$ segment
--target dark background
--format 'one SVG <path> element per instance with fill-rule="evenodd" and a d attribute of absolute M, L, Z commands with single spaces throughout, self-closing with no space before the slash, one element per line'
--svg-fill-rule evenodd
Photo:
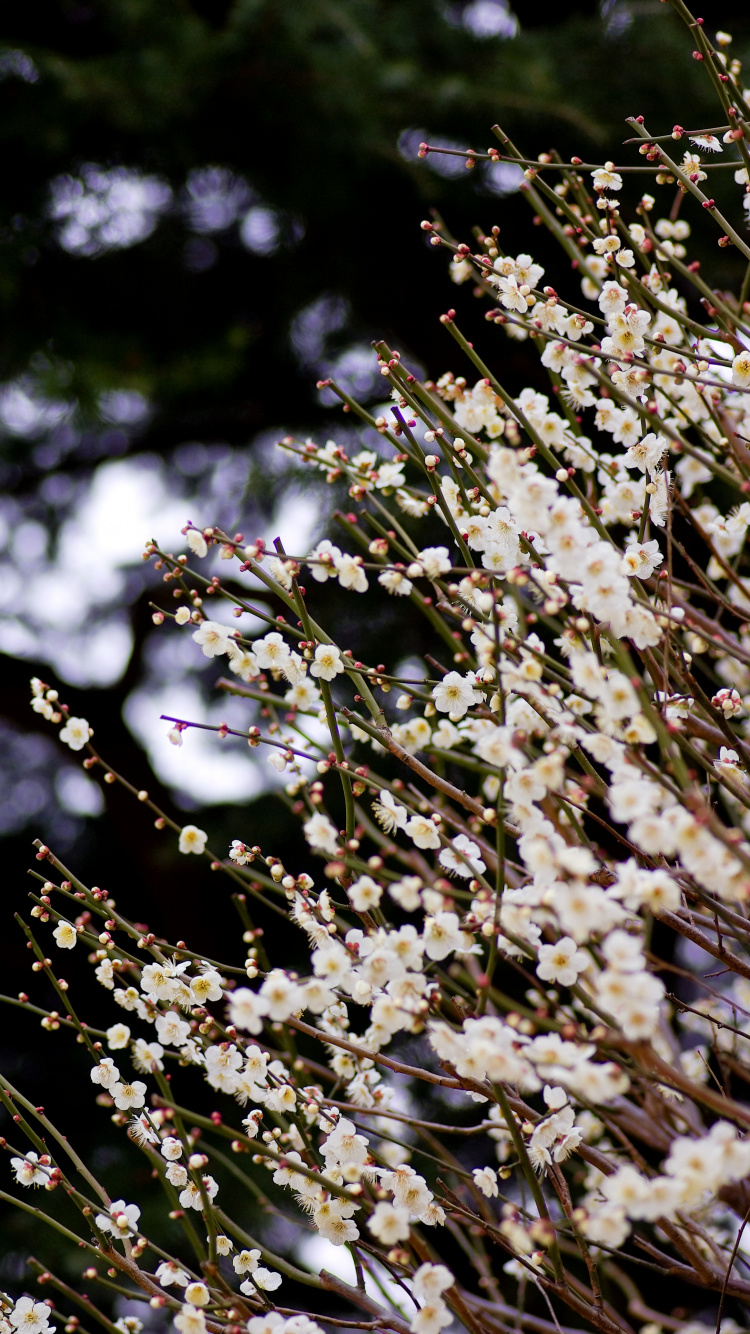
<path fill-rule="evenodd" d="M 86 882 L 106 885 L 123 909 L 209 953 L 241 952 L 228 892 L 200 859 L 179 857 L 173 836 L 156 832 L 145 811 L 116 788 L 108 788 L 103 816 L 77 760 L 27 704 L 32 673 L 57 686 L 75 714 L 89 718 L 104 756 L 178 820 L 200 824 L 221 853 L 236 836 L 297 856 L 285 808 L 270 794 L 239 802 L 193 764 L 191 781 L 170 792 L 154 768 L 164 751 L 163 692 L 182 679 L 208 695 L 218 672 L 151 626 L 149 600 L 163 595 L 139 551 L 147 536 L 179 550 L 179 525 L 189 518 L 272 538 L 291 496 L 313 531 L 316 511 L 331 498 L 278 459 L 271 445 L 284 434 L 342 439 L 353 430 L 315 381 L 330 372 L 367 401 L 379 401 L 369 340 L 383 336 L 432 376 L 463 369 L 437 318 L 451 304 L 511 389 L 544 382 L 527 350 L 486 327 L 470 286 L 452 287 L 444 258 L 428 247 L 418 222 L 436 208 L 461 240 L 498 223 L 504 249 L 553 258 L 543 234 L 529 229 L 528 206 L 509 181 L 449 159 L 416 159 L 420 139 L 486 150 L 496 121 L 532 156 L 555 145 L 565 157 L 625 160 L 626 115 L 643 114 L 652 133 L 717 124 L 713 91 L 669 5 L 650 0 L 518 6 L 514 15 L 494 0 L 236 0 L 103 0 L 99 3 L 30 0 L 5 10 L 0 25 L 0 522 L 5 541 L 0 582 L 0 822 L 5 910 L 0 941 L 4 991 L 36 990 L 11 912 L 24 907 L 32 837 L 42 837 Z M 16 1010 L 4 1012 L 0 1068 L 99 1143 L 100 1166 L 126 1182 L 133 1156 L 106 1147 L 106 1112 L 94 1120 L 86 1069 L 64 1037 L 46 1035 Z M 31 1223 L 0 1211 L 0 1286 L 21 1284 L 21 1256 L 48 1245 Z M 148 511 L 154 532 L 134 531 L 123 555 L 107 548 L 125 502 L 122 486 L 157 498 Z M 709 17 L 735 34 L 731 55 L 750 58 L 750 17 L 744 4 L 722 4 Z M 720 283 L 736 282 L 736 261 L 707 234 L 697 236 L 690 254 L 710 259 Z M 377 660 L 388 624 L 376 620 L 374 603 L 355 632 L 362 657 Z M 127 725 L 136 697 L 155 738 L 150 747 Z M 345 635 L 353 600 L 330 594 L 330 612 Z M 738 214 L 738 195 L 728 172 L 721 186 Z M 87 549 L 87 523 L 94 515 L 101 534 Z"/>

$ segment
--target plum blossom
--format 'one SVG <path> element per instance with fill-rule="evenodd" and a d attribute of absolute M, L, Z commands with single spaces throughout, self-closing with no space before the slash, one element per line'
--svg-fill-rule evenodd
<path fill-rule="evenodd" d="M 11 1157 L 10 1162 L 17 1183 L 26 1187 L 44 1185 L 49 1181 L 50 1168 L 40 1164 L 39 1155 L 33 1150 L 27 1153 L 25 1157 Z"/>
<path fill-rule="evenodd" d="M 361 875 L 348 889 L 348 895 L 353 907 L 358 912 L 367 912 L 370 908 L 378 906 L 383 891 L 381 886 L 368 875 Z"/>
<path fill-rule="evenodd" d="M 623 187 L 623 182 L 622 177 L 614 168 L 614 163 L 606 163 L 605 167 L 596 169 L 591 173 L 592 177 L 593 186 L 596 191 L 621 191 Z"/>
<path fill-rule="evenodd" d="M 178 846 L 180 852 L 184 854 L 193 853 L 199 855 L 204 851 L 208 836 L 206 832 L 193 825 L 188 825 L 183 827 L 180 833 Z"/>
<path fill-rule="evenodd" d="M 110 1091 L 116 1107 L 123 1112 L 141 1108 L 145 1105 L 146 1084 L 137 1080 L 130 1083 L 123 1083 L 119 1081 L 112 1085 Z"/>
<path fill-rule="evenodd" d="M 70 716 L 59 733 L 60 740 L 66 743 L 73 751 L 79 751 L 86 745 L 93 734 L 93 730 L 85 719 Z"/>
<path fill-rule="evenodd" d="M 405 831 L 419 849 L 440 848 L 440 836 L 434 822 L 428 818 L 421 815 L 412 815 L 404 826 Z"/>
<path fill-rule="evenodd" d="M 386 789 L 382 789 L 379 793 L 378 800 L 373 803 L 373 810 L 378 822 L 388 834 L 392 834 L 398 829 L 405 828 L 408 816 L 407 808 L 397 802 L 391 793 Z"/>
<path fill-rule="evenodd" d="M 121 1198 L 110 1205 L 108 1214 L 98 1214 L 95 1220 L 98 1227 L 104 1232 L 112 1235 L 116 1238 L 128 1238 L 136 1233 L 141 1210 L 134 1204 L 128 1204 Z"/>
<path fill-rule="evenodd" d="M 209 658 L 230 652 L 234 647 L 234 641 L 231 637 L 227 627 L 210 620 L 204 620 L 193 633 L 192 638 L 201 648 L 204 655 Z"/>
<path fill-rule="evenodd" d="M 314 660 L 310 668 L 310 674 L 323 680 L 329 682 L 335 679 L 337 674 L 344 672 L 345 668 L 341 658 L 340 650 L 332 644 L 320 644 L 316 647 Z"/>
<path fill-rule="evenodd" d="M 743 391 L 750 389 L 750 350 L 744 350 L 734 358 L 731 368 L 733 384 L 739 389 Z"/>
<path fill-rule="evenodd" d="M 206 540 L 202 531 L 190 526 L 185 534 L 186 542 L 191 552 L 200 558 L 204 558 L 207 554 L 208 548 Z"/>
<path fill-rule="evenodd" d="M 651 432 L 644 436 L 638 443 L 631 446 L 625 455 L 623 461 L 626 467 L 638 469 L 642 472 L 654 473 L 660 464 L 667 446 L 667 441 L 662 435 Z"/>
<path fill-rule="evenodd" d="M 190 1281 L 189 1275 L 174 1261 L 167 1260 L 160 1262 L 155 1271 L 155 1276 L 158 1283 L 163 1287 L 175 1286 L 185 1288 Z"/>
<path fill-rule="evenodd" d="M 306 839 L 312 849 L 322 851 L 332 856 L 336 855 L 339 840 L 337 831 L 328 816 L 321 812 L 317 812 L 305 822 L 303 827 Z"/>
<path fill-rule="evenodd" d="M 488 1199 L 498 1195 L 498 1181 L 497 1172 L 491 1167 L 477 1168 L 473 1170 L 472 1175 L 474 1183 Z"/>
<path fill-rule="evenodd" d="M 9 1316 L 10 1325 L 20 1334 L 45 1334 L 50 1328 L 50 1308 L 43 1302 L 34 1302 L 33 1298 L 24 1296 L 17 1301 Z"/>
<path fill-rule="evenodd" d="M 451 562 L 447 548 L 443 546 L 425 548 L 419 552 L 414 567 L 409 567 L 407 574 L 414 574 L 417 578 L 421 573 L 430 579 L 436 579 L 442 574 L 450 570 Z"/>
<path fill-rule="evenodd" d="M 462 833 L 454 838 L 451 846 L 442 849 L 438 859 L 443 867 L 453 874 L 465 878 L 484 873 L 486 865 L 479 855 L 480 851 L 479 846 Z"/>
<path fill-rule="evenodd" d="M 474 704 L 481 702 L 483 697 L 481 691 L 476 688 L 476 679 L 471 673 L 464 677 L 455 671 L 451 671 L 433 688 L 432 695 L 437 711 L 448 713 L 452 722 L 463 717 Z"/>
<path fill-rule="evenodd" d="M 401 570 L 395 568 L 382 571 L 378 576 L 378 582 L 389 594 L 397 596 L 409 596 L 413 589 L 413 584 Z"/>
<path fill-rule="evenodd" d="M 252 641 L 252 650 L 258 667 L 262 670 L 282 670 L 291 656 L 291 651 L 279 632 L 273 631 L 262 638 Z"/>
<path fill-rule="evenodd" d="M 377 1203 L 373 1212 L 368 1220 L 368 1229 L 382 1245 L 390 1247 L 400 1241 L 407 1240 L 410 1234 L 409 1212 L 407 1208 L 381 1201 Z"/>
<path fill-rule="evenodd" d="M 538 954 L 539 960 L 536 971 L 540 979 L 568 987 L 574 985 L 580 973 L 584 971 L 591 961 L 586 952 L 580 949 L 572 938 L 565 936 L 553 945 L 540 945 Z"/>
<path fill-rule="evenodd" d="M 189 1303 L 185 1303 L 178 1314 L 174 1318 L 173 1322 L 180 1334 L 206 1334 L 205 1316 L 202 1310 Z"/>
<path fill-rule="evenodd" d="M 92 1082 L 106 1089 L 109 1089 L 120 1080 L 120 1073 L 112 1057 L 102 1057 L 97 1065 L 93 1066 L 90 1071 L 90 1077 Z"/>
<path fill-rule="evenodd" d="M 64 919 L 60 919 L 53 932 L 53 936 L 58 947 L 62 949 L 73 949 L 77 942 L 78 937 L 76 927 Z"/>
<path fill-rule="evenodd" d="M 256 1035 L 261 1033 L 268 1010 L 268 1002 L 265 997 L 257 994 L 248 988 L 239 987 L 230 994 L 229 1011 L 232 1024 L 236 1027 Z"/>
<path fill-rule="evenodd" d="M 362 558 L 358 556 L 352 556 L 345 553 L 335 558 L 335 565 L 339 583 L 343 588 L 362 593 L 368 590 L 368 582 L 366 573 L 362 566 Z"/>
<path fill-rule="evenodd" d="M 131 1032 L 129 1027 L 121 1022 L 110 1027 L 106 1032 L 107 1043 L 110 1050 L 119 1050 L 128 1046 L 131 1036 Z"/>

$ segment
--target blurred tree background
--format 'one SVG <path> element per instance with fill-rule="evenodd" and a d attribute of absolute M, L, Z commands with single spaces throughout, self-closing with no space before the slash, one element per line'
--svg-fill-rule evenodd
<path fill-rule="evenodd" d="M 434 208 L 458 238 L 499 223 L 507 252 L 530 249 L 528 207 L 518 191 L 518 172 L 504 165 L 467 172 L 460 158 L 416 157 L 420 141 L 486 150 L 496 121 L 532 156 L 551 147 L 595 161 L 618 156 L 626 115 L 642 114 L 653 133 L 717 123 L 712 89 L 669 5 L 655 0 L 508 6 L 503 0 L 44 0 L 5 7 L 0 27 L 0 561 L 0 829 L 8 911 L 0 938 L 6 993 L 30 987 L 26 957 L 8 914 L 25 900 L 32 836 L 42 836 L 88 883 L 103 883 L 140 917 L 146 892 L 153 928 L 169 930 L 179 904 L 181 933 L 206 952 L 218 952 L 230 928 L 231 908 L 219 912 L 207 863 L 179 857 L 172 837 L 158 834 L 131 801 L 110 788 L 104 816 L 100 791 L 28 705 L 28 678 L 38 673 L 92 724 L 104 756 L 181 820 L 205 827 L 216 849 L 263 826 L 268 851 L 285 835 L 285 814 L 255 758 L 191 736 L 181 751 L 170 751 L 160 711 L 218 720 L 229 706 L 209 700 L 216 670 L 202 670 L 192 645 L 152 626 L 148 600 L 161 594 L 137 544 L 152 536 L 174 548 L 187 518 L 270 539 L 279 530 L 297 551 L 318 534 L 319 499 L 308 476 L 303 487 L 272 446 L 284 434 L 344 437 L 354 429 L 315 382 L 329 373 L 372 404 L 383 394 L 369 344 L 383 335 L 431 375 L 462 368 L 436 317 L 451 303 L 493 356 L 512 390 L 539 377 L 526 348 L 488 331 L 469 287 L 454 289 L 418 224 Z M 70 1047 L 8 1011 L 0 1045 L 0 1069 L 52 1105 L 51 1070 L 64 1085 Z M 21 1256 L 42 1243 L 13 1216 L 0 1215 L 0 1284 L 21 1282 Z M 750 13 L 745 3 L 721 3 L 708 18 L 734 34 L 732 54 L 750 60 Z M 380 624 L 357 626 L 359 652 L 377 661 Z M 90 1118 L 88 1087 L 72 1113 Z M 735 262 L 711 240 L 711 262 Z M 40 1044 L 50 1053 L 42 1084 Z"/>

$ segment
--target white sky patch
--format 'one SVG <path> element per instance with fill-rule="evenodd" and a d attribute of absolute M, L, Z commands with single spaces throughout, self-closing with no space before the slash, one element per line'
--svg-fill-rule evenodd
<path fill-rule="evenodd" d="M 207 663 L 198 646 L 192 643 L 192 629 L 163 625 L 149 648 L 151 671 L 143 686 L 129 697 L 125 707 L 125 721 L 147 750 L 159 778 L 197 804 L 205 804 L 209 793 L 211 802 L 242 801 L 283 785 L 293 774 L 278 774 L 267 762 L 272 749 L 264 745 L 251 750 L 241 738 L 219 739 L 215 733 L 188 728 L 183 734 L 183 746 L 174 746 L 166 737 L 171 725 L 160 720 L 161 713 L 187 721 L 217 725 L 222 721 L 244 732 L 255 722 L 255 703 L 212 691 L 190 673 L 202 671 Z M 285 549 L 295 554 L 307 553 L 313 546 L 319 519 L 318 509 L 300 493 L 290 496 L 267 528 L 269 546 L 273 537 L 280 537 Z M 214 611 L 208 599 L 203 610 L 231 630 L 239 628 L 248 639 L 264 636 L 273 627 L 246 615 L 235 621 L 227 605 L 218 602 Z M 216 571 L 223 575 L 227 568 L 214 551 L 212 559 L 200 562 L 193 557 L 193 564 L 205 573 Z M 226 658 L 214 659 L 215 677 L 232 678 Z M 322 740 L 327 733 L 315 719 L 308 719 L 306 728 L 310 736 Z M 252 601 L 253 589 L 263 586 L 248 578 L 248 601 Z M 166 525 L 162 525 L 165 542 L 171 535 Z M 312 773 L 312 766 L 303 762 L 303 769 Z M 170 549 L 179 550 L 179 542 Z"/>
<path fill-rule="evenodd" d="M 38 69 L 31 58 L 26 52 L 16 49 L 6 49 L 0 53 L 0 81 L 9 78 L 17 78 L 23 82 L 31 84 L 37 82 L 39 77 Z"/>
<path fill-rule="evenodd" d="M 179 494 L 165 465 L 154 456 L 143 456 L 100 463 L 72 515 L 61 525 L 56 556 L 51 558 L 46 530 L 35 521 L 17 522 L 18 516 L 9 509 L 5 552 L 0 560 L 0 650 L 28 660 L 32 671 L 44 675 L 50 664 L 56 678 L 79 687 L 111 685 L 121 677 L 133 649 L 128 607 L 134 574 L 143 577 L 142 546 L 151 537 L 176 554 L 186 549 L 181 530 L 191 512 L 197 523 L 202 516 L 200 502 Z M 212 732 L 186 731 L 182 748 L 167 741 L 168 724 L 160 722 L 161 712 L 198 722 L 218 723 L 223 719 L 243 731 L 254 721 L 254 703 L 214 693 L 205 676 L 206 660 L 192 640 L 190 626 L 178 629 L 170 623 L 153 632 L 146 645 L 147 675 L 125 707 L 126 723 L 146 748 L 159 778 L 195 802 L 243 801 L 290 779 L 268 766 L 268 746 L 251 751 L 240 739 L 221 741 Z M 313 498 L 297 490 L 266 523 L 267 541 L 279 535 L 287 551 L 306 555 L 319 535 L 320 511 Z M 246 615 L 235 621 L 227 605 L 205 603 L 204 612 L 253 639 L 268 633 L 269 625 Z M 216 550 L 208 560 L 190 560 L 202 574 L 228 573 Z M 156 582 L 153 599 L 171 611 L 173 604 Z M 215 675 L 230 675 L 226 660 L 220 661 Z M 315 720 L 310 720 L 311 736 L 321 732 Z M 248 598 L 252 601 L 255 581 L 248 579 Z M 82 788 L 69 800 L 86 801 Z M 106 754 L 106 735 L 96 738 Z"/>
<path fill-rule="evenodd" d="M 371 347 L 368 343 L 353 343 L 332 359 L 323 363 L 320 371 L 322 378 L 331 378 L 348 394 L 370 398 L 380 386 L 381 381 L 380 372 Z M 324 395 L 330 395 L 332 391 L 320 391 Z M 338 397 L 334 394 L 334 401 L 339 402 Z M 328 402 L 329 398 L 324 397 L 324 401 Z"/>
<path fill-rule="evenodd" d="M 9 555 L 0 564 L 0 648 L 53 666 L 61 680 L 80 686 L 111 684 L 121 676 L 133 648 L 128 616 L 123 606 L 128 568 L 140 563 L 141 543 L 160 527 L 178 535 L 183 522 L 184 503 L 170 494 L 163 465 L 149 458 L 110 461 L 100 465 L 74 513 L 61 527 L 56 557 L 51 560 L 43 527 L 33 522 L 22 523 L 12 534 Z"/>
<path fill-rule="evenodd" d="M 281 226 L 279 214 L 269 206 L 258 205 L 248 210 L 241 224 L 240 235 L 243 245 L 254 254 L 262 256 L 274 254 L 279 247 Z"/>
<path fill-rule="evenodd" d="M 464 175 L 466 171 L 466 161 L 463 155 L 468 145 L 464 142 L 452 139 L 438 133 L 431 135 L 429 131 L 419 128 L 410 127 L 404 130 L 399 137 L 397 146 L 400 154 L 406 161 L 413 161 L 418 158 L 420 145 L 423 141 L 432 147 L 456 150 L 459 155 L 436 153 L 429 153 L 424 161 L 429 169 L 442 176 L 455 179 Z"/>
<path fill-rule="evenodd" d="M 233 224 L 244 209 L 254 202 L 255 193 L 243 178 L 220 166 L 208 166 L 195 169 L 189 175 L 183 192 L 182 205 L 190 227 L 197 233 L 208 234 L 225 230 Z"/>
<path fill-rule="evenodd" d="M 497 37 L 508 40 L 516 36 L 519 29 L 518 20 L 503 0 L 474 0 L 462 11 L 462 25 L 476 37 L 482 39 Z"/>
<path fill-rule="evenodd" d="M 150 414 L 150 406 L 148 401 L 139 391 L 123 389 L 108 390 L 99 396 L 99 411 L 104 419 L 118 425 L 127 425 L 131 426 L 142 424 Z"/>
<path fill-rule="evenodd" d="M 301 1240 L 296 1249 L 297 1259 L 302 1266 L 313 1273 L 319 1273 L 323 1269 L 349 1284 L 354 1284 L 356 1280 L 353 1261 L 346 1246 L 335 1246 L 321 1236 L 308 1235 Z M 395 1283 L 386 1270 L 370 1259 L 369 1261 L 377 1275 L 383 1291 L 365 1270 L 365 1288 L 368 1295 L 382 1304 L 384 1291 L 397 1310 L 409 1321 L 413 1316 L 418 1304 L 409 1300 L 402 1287 Z"/>
<path fill-rule="evenodd" d="M 320 523 L 321 511 L 315 495 L 306 494 L 301 490 L 290 490 L 278 512 L 267 522 L 263 533 L 270 556 L 276 555 L 273 546 L 274 538 L 280 538 L 285 551 L 293 555 L 308 554 L 313 548 L 320 533 Z"/>
<path fill-rule="evenodd" d="M 270 756 L 279 753 L 277 748 L 266 745 L 250 748 L 242 737 L 219 738 L 218 733 L 190 727 L 184 730 L 182 746 L 175 746 L 167 737 L 174 723 L 163 720 L 162 715 L 189 723 L 205 723 L 217 727 L 223 721 L 241 733 L 256 723 L 256 702 L 214 691 L 190 671 L 206 665 L 198 647 L 191 642 L 189 627 L 177 631 L 165 625 L 151 657 L 150 671 L 142 687 L 130 694 L 124 709 L 125 722 L 149 753 L 150 760 L 161 781 L 185 795 L 186 801 L 200 805 L 223 802 L 240 802 L 281 787 L 296 776 L 290 770 L 279 774 L 269 763 Z M 311 740 L 320 743 L 320 753 L 311 749 L 315 761 L 329 751 L 328 729 L 314 717 L 304 719 L 304 728 Z M 216 680 L 223 676 L 234 681 L 225 658 L 213 659 Z M 313 761 L 300 760 L 301 770 L 310 778 L 317 776 Z M 297 735 L 293 743 L 297 750 L 305 747 Z M 266 626 L 258 628 L 257 635 L 264 635 Z"/>
<path fill-rule="evenodd" d="M 178 540 L 178 546 L 185 545 L 179 531 L 184 523 L 185 504 L 169 485 L 164 467 L 155 456 L 141 455 L 135 458 L 105 462 L 97 468 L 90 487 L 76 515 L 65 525 L 60 544 L 60 560 L 63 565 L 73 564 L 81 570 L 86 562 L 113 572 L 140 559 L 142 543 L 152 536 L 160 537 L 166 544 Z"/>
<path fill-rule="evenodd" d="M 94 816 L 101 814 L 104 809 L 104 801 L 101 788 L 81 771 L 70 768 L 62 768 L 55 778 L 55 794 L 65 809 L 75 814 Z"/>
<path fill-rule="evenodd" d="M 515 163 L 500 161 L 485 164 L 484 175 L 484 183 L 486 188 L 490 193 L 502 197 L 515 193 L 519 190 L 524 178 L 523 169 Z"/>
<path fill-rule="evenodd" d="M 52 657 L 56 675 L 76 686 L 83 688 L 91 684 L 107 686 L 116 682 L 122 674 L 132 651 L 132 635 L 127 617 L 123 615 L 108 619 L 91 631 L 84 630 L 72 640 L 63 629 L 46 639 L 45 643 L 53 642 L 54 650 Z"/>
<path fill-rule="evenodd" d="M 238 728 L 247 725 L 248 708 L 244 707 L 244 718 L 231 716 L 239 711 L 231 706 L 240 702 L 225 697 L 209 702 L 196 683 L 167 685 L 161 690 L 136 690 L 128 698 L 124 710 L 125 722 L 147 751 L 159 779 L 196 804 L 246 801 L 279 784 L 278 774 L 264 763 L 266 747 L 251 750 L 240 738 L 219 739 L 216 733 L 190 728 L 183 732 L 183 745 L 178 747 L 169 741 L 168 734 L 172 724 L 161 720 L 162 713 L 187 721 L 217 725 L 223 720 Z"/>
<path fill-rule="evenodd" d="M 69 253 L 90 257 L 113 250 L 127 248 L 144 240 L 153 232 L 161 216 L 172 204 L 172 192 L 167 182 L 160 177 L 144 175 L 137 169 L 121 166 L 108 168 L 95 164 L 85 164 L 79 177 L 68 175 L 57 176 L 50 184 L 49 216 L 55 221 L 58 244 Z"/>
<path fill-rule="evenodd" d="M 10 656 L 32 658 L 37 648 L 37 640 L 31 632 L 17 617 L 3 617 L 0 621 L 0 650 Z"/>
<path fill-rule="evenodd" d="M 407 422 L 414 421 L 415 425 L 409 428 L 413 437 L 429 451 L 429 442 L 425 442 L 424 437 L 430 428 L 421 417 L 416 417 L 410 409 L 405 410 L 399 409 L 402 418 Z M 398 419 L 392 414 L 398 405 L 392 401 L 388 401 L 371 409 L 372 415 L 376 417 L 382 415 L 393 425 L 397 424 Z M 380 449 L 388 459 L 389 443 L 381 441 Z"/>
<path fill-rule="evenodd" d="M 0 424 L 10 434 L 29 439 L 42 435 L 61 423 L 72 412 L 72 405 L 64 401 L 47 398 L 39 392 L 31 377 L 24 376 L 0 385 Z"/>
<path fill-rule="evenodd" d="M 350 315 L 349 304 L 344 297 L 334 293 L 325 293 L 314 301 L 299 311 L 292 321 L 290 329 L 290 338 L 293 348 L 303 367 L 312 369 L 321 363 L 321 359 L 324 355 L 328 338 L 345 327 Z"/>

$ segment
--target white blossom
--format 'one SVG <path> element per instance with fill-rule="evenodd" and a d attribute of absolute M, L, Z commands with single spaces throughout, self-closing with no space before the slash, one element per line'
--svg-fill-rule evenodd
<path fill-rule="evenodd" d="M 60 730 L 59 739 L 64 742 L 74 751 L 79 751 L 87 744 L 93 731 L 86 720 L 82 718 L 70 717 L 66 720 L 65 726 Z"/>
<path fill-rule="evenodd" d="M 189 853 L 202 854 L 205 848 L 207 837 L 206 832 L 193 825 L 188 825 L 182 828 L 179 838 L 179 851 L 185 854 Z"/>

